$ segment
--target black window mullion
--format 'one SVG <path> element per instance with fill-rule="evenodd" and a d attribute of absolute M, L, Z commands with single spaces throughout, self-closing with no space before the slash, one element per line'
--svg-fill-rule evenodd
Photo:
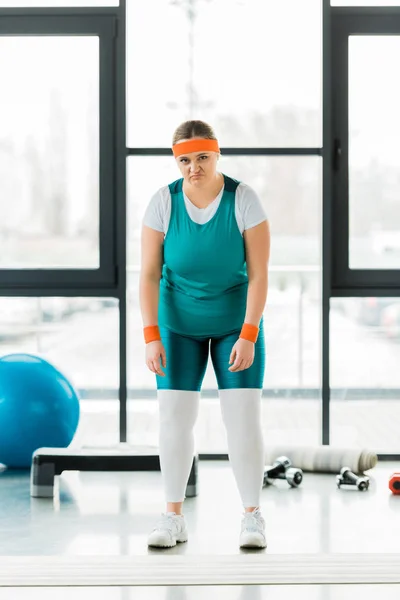
<path fill-rule="evenodd" d="M 252 147 L 229 147 L 225 148 L 221 147 L 221 154 L 225 156 L 308 156 L 322 156 L 322 148 L 309 148 L 305 147 L 297 148 L 276 148 L 268 147 L 264 148 Z M 172 151 L 170 148 L 152 147 L 147 148 L 127 148 L 127 156 L 172 156 Z"/>
<path fill-rule="evenodd" d="M 349 258 L 349 220 L 348 169 L 348 38 L 345 30 L 340 27 L 341 22 L 332 18 L 332 83 L 333 145 L 332 149 L 333 155 L 333 174 L 332 178 L 333 196 L 332 249 L 331 248 L 333 282 L 339 281 L 340 275 L 348 270 Z"/>

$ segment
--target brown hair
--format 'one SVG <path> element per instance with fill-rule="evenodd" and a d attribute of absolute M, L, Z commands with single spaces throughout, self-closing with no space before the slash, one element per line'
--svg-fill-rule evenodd
<path fill-rule="evenodd" d="M 184 139 L 189 139 L 193 138 L 198 137 L 215 140 L 217 139 L 212 127 L 203 121 L 199 120 L 190 120 L 184 122 L 178 126 L 173 135 L 173 145 Z"/>

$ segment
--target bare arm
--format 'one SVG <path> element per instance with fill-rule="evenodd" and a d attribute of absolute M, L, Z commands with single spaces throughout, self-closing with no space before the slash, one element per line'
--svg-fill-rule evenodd
<path fill-rule="evenodd" d="M 246 252 L 246 260 L 249 284 L 248 285 L 245 323 L 251 324 L 259 327 L 260 321 L 262 317 L 266 302 L 268 287 L 268 266 L 270 250 L 270 231 L 268 222 L 264 221 L 258 225 L 244 232 L 244 237 Z M 234 372 L 244 370 L 250 367 L 254 361 L 255 349 L 255 344 L 245 339 L 239 338 L 233 347 L 229 361 L 230 366 L 229 371 Z"/>
<path fill-rule="evenodd" d="M 268 287 L 268 267 L 270 252 L 270 230 L 268 221 L 264 221 L 258 225 L 244 232 L 244 236 L 246 251 L 246 260 L 249 283 L 248 288 L 245 322 L 254 325 L 258 327 L 264 311 L 267 297 Z"/>
<path fill-rule="evenodd" d="M 162 271 L 164 234 L 143 225 L 142 234 L 142 254 L 139 290 L 140 304 L 143 323 L 143 327 L 158 325 L 158 316 L 159 288 Z M 166 367 L 166 354 L 165 349 L 161 341 L 157 340 L 146 344 L 146 363 L 150 371 L 164 377 L 166 375 L 160 366 Z"/>
<path fill-rule="evenodd" d="M 159 290 L 162 268 L 164 234 L 143 225 L 142 231 L 141 246 L 142 253 L 139 291 L 140 305 L 143 324 L 144 327 L 158 324 L 158 312 Z"/>

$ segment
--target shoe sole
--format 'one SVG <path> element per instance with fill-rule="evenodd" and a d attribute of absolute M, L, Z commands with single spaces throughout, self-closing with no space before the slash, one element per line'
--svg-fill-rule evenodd
<path fill-rule="evenodd" d="M 173 544 L 150 543 L 148 543 L 148 547 L 165 548 L 170 548 L 174 547 L 178 544 L 180 543 L 184 543 L 188 541 L 188 537 L 183 537 L 185 538 L 177 538 L 175 543 Z"/>
<path fill-rule="evenodd" d="M 265 549 L 267 546 L 267 544 L 246 543 L 245 543 L 240 545 L 240 548 L 253 549 Z"/>
<path fill-rule="evenodd" d="M 249 539 L 248 541 L 244 541 L 240 544 L 240 548 L 253 548 L 262 549 L 267 547 L 267 543 L 260 540 L 253 540 Z"/>

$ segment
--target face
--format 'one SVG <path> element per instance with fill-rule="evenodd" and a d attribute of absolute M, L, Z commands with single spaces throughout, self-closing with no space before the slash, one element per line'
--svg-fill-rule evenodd
<path fill-rule="evenodd" d="M 202 151 L 200 152 L 194 152 L 178 156 L 176 159 L 179 169 L 186 183 L 188 183 L 196 187 L 202 187 L 215 180 L 217 169 L 217 162 L 219 157 L 219 153 L 210 151 Z M 189 141 L 187 140 L 180 140 L 180 142 Z"/>

